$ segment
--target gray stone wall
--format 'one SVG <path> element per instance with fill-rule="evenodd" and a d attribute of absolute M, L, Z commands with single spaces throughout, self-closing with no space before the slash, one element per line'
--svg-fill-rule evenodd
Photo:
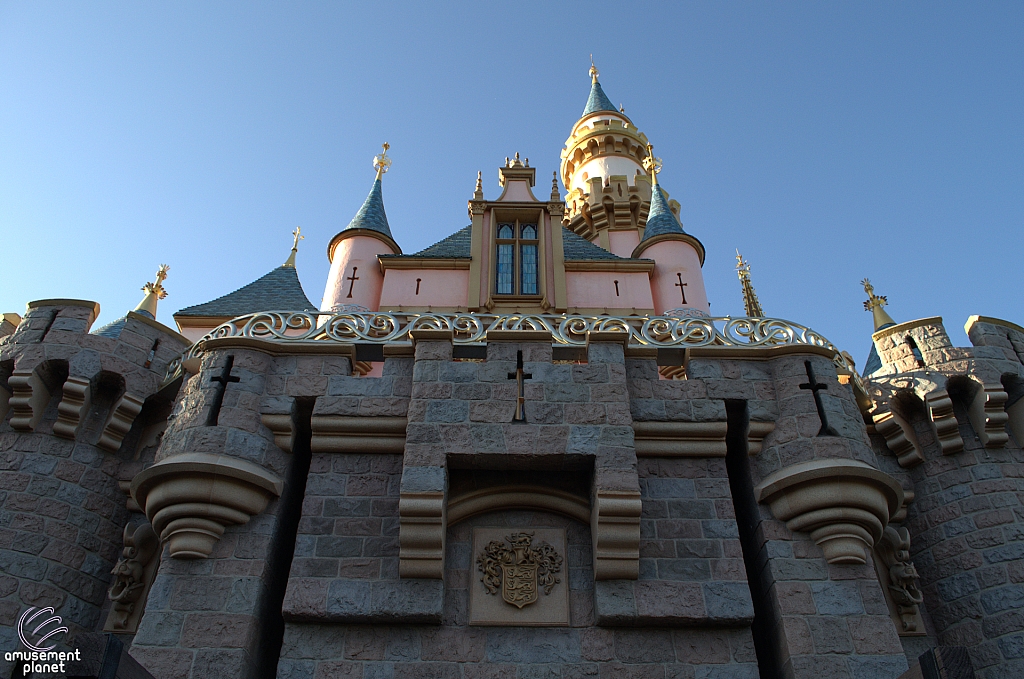
<path fill-rule="evenodd" d="M 138 450 L 138 436 L 132 437 L 132 449 L 111 453 L 96 446 L 114 403 L 101 400 L 97 381 L 102 373 L 123 380 L 123 391 L 144 399 L 157 391 L 167 365 L 185 346 L 173 335 L 154 326 L 129 318 L 117 339 L 88 334 L 94 316 L 92 306 L 53 303 L 31 307 L 16 332 L 0 341 L 0 369 L 2 406 L 7 406 L 9 379 L 18 375 L 40 375 L 40 385 L 49 392 L 33 425 L 22 422 L 16 430 L 12 425 L 15 409 L 0 408 L 6 415 L 0 423 L 0 646 L 9 651 L 21 647 L 16 635 L 17 618 L 29 607 L 53 607 L 70 631 L 68 637 L 98 629 L 103 625 L 111 570 L 122 551 L 122 532 L 130 517 L 126 495 L 118 485 L 152 455 L 152 449 Z M 53 433 L 68 376 L 79 380 L 93 392 L 93 401 L 71 412 L 78 425 L 74 438 Z M 0 657 L 0 674 L 8 675 L 12 668 Z M 156 339 L 161 343 L 152 351 Z"/>
<path fill-rule="evenodd" d="M 593 577 L 589 527 L 567 518 L 542 512 L 504 511 L 475 516 L 449 528 L 447 543 L 444 616 L 441 625 L 341 625 L 291 621 L 287 626 L 277 675 L 281 679 L 308 679 L 332 677 L 431 678 L 559 678 L 606 677 L 615 679 L 720 677 L 724 679 L 754 679 L 758 676 L 749 629 L 602 628 L 595 626 Z M 479 578 L 471 548 L 472 530 L 475 526 L 564 527 L 568 541 L 563 580 L 569 587 L 570 623 L 566 628 L 468 626 L 468 586 L 471 578 Z"/>
<path fill-rule="evenodd" d="M 910 530 L 913 561 L 921 576 L 926 610 L 940 645 L 968 646 L 977 675 L 983 679 L 1019 676 L 1024 670 L 1024 511 L 1021 500 L 1024 489 L 1024 454 L 1012 439 L 1003 449 L 984 449 L 968 421 L 959 426 L 965 450 L 945 457 L 927 430 L 920 436 L 926 460 L 909 470 L 898 470 L 894 460 L 890 463 L 891 473 L 904 476 L 916 493 L 904 525 Z M 889 454 L 879 436 L 876 445 L 882 456 Z"/>

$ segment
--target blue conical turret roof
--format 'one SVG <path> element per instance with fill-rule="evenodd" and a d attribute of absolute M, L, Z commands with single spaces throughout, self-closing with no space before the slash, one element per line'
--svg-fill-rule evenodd
<path fill-rule="evenodd" d="M 355 216 L 343 231 L 355 229 L 366 229 L 378 232 L 393 240 L 382 199 L 382 183 L 379 175 L 375 180 L 369 193 L 363 204 Z"/>
<path fill-rule="evenodd" d="M 592 82 L 592 88 L 583 115 L 584 116 L 597 112 L 605 111 L 614 112 L 619 112 L 606 95 L 595 77 Z"/>
<path fill-rule="evenodd" d="M 681 224 L 670 209 L 664 194 L 659 185 L 655 184 L 652 188 L 651 206 L 646 224 L 643 241 L 647 241 L 653 237 L 665 234 L 685 234 Z"/>

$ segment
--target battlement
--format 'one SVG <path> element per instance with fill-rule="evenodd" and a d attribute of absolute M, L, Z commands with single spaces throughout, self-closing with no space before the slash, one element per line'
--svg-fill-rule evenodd
<path fill-rule="evenodd" d="M 37 428 L 50 405 L 56 408 L 52 431 L 54 435 L 71 439 L 78 438 L 87 419 L 101 419 L 90 426 L 99 428 L 92 442 L 111 452 L 116 452 L 146 399 L 160 389 L 167 367 L 192 343 L 174 331 L 141 314 L 131 312 L 106 328 L 103 334 L 89 333 L 101 308 L 98 303 L 83 300 L 51 299 L 32 302 L 14 332 L 0 341 L 0 414 L 11 412 L 10 426 L 17 431 L 31 432 Z"/>

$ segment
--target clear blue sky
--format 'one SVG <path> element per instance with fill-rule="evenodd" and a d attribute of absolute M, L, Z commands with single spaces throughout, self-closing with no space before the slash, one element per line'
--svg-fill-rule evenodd
<path fill-rule="evenodd" d="M 384 196 L 392 231 L 408 253 L 464 227 L 477 170 L 483 170 L 487 197 L 497 196 L 497 167 L 517 150 L 537 167 L 541 193 L 588 95 L 589 54 L 593 52 L 606 91 L 651 139 L 665 163 L 661 184 L 682 204 L 683 225 L 706 245 L 705 277 L 714 315 L 743 315 L 733 257 L 738 246 L 753 266 L 753 280 L 767 314 L 808 324 L 864 362 L 872 327 L 859 280 L 870 276 L 897 321 L 941 314 L 956 344 L 966 344 L 962 323 L 973 313 L 1024 323 L 1020 289 L 1024 184 L 1024 3 L 980 3 L 626 3 L 572 3 L 144 3 L 0 2 L 0 311 L 23 312 L 26 301 L 72 296 L 101 302 L 103 323 L 134 307 L 159 263 L 172 266 L 158 320 L 172 326 L 172 311 L 237 289 L 285 261 L 296 224 L 307 237 L 299 251 L 299 274 L 309 299 L 319 304 L 327 272 L 326 244 L 357 210 L 373 182 L 371 159 L 385 139 L 392 144 L 393 168 L 385 179 Z"/>

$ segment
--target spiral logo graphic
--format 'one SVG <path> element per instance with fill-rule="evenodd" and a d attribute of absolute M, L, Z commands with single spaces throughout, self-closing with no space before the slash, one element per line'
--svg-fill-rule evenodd
<path fill-rule="evenodd" d="M 52 627 L 47 630 L 43 630 L 50 624 L 62 625 L 62 618 L 56 615 L 52 607 L 38 609 L 31 607 L 20 616 L 18 627 L 18 634 L 21 641 L 28 649 L 38 652 L 50 651 L 57 645 L 43 646 L 50 638 L 60 633 L 67 633 L 69 629 L 65 626 Z M 41 621 L 29 633 L 28 629 L 39 617 L 48 614 L 52 616 Z M 35 643 L 30 642 L 29 637 L 35 638 Z"/>

